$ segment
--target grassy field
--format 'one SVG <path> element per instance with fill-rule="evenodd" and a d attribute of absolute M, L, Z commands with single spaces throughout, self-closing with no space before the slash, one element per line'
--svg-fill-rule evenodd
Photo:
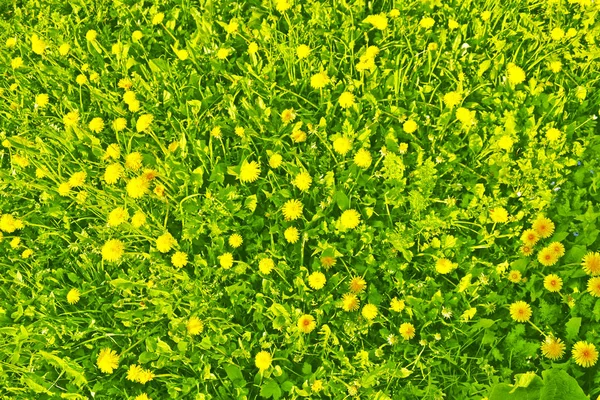
<path fill-rule="evenodd" d="M 598 360 L 600 324 L 600 129 L 596 121 L 600 108 L 600 4 L 591 0 L 422 0 L 418 1 L 364 0 L 155 0 L 0 0 L 0 399 L 232 399 L 571 400 L 600 399 Z"/>

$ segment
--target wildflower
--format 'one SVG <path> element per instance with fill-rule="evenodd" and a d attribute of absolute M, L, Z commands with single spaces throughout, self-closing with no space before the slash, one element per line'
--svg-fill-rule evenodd
<path fill-rule="evenodd" d="M 546 131 L 546 137 L 550 142 L 554 142 L 558 141 L 561 136 L 561 132 L 557 129 L 555 128 L 551 128 Z"/>
<path fill-rule="evenodd" d="M 111 211 L 108 217 L 108 225 L 112 227 L 115 227 L 125 222 L 126 222 L 129 217 L 128 211 L 122 207 L 118 207 Z"/>
<path fill-rule="evenodd" d="M 293 108 L 289 109 L 286 109 L 282 111 L 281 116 L 282 122 L 286 125 L 289 123 L 294 121 L 296 117 L 296 114 Z"/>
<path fill-rule="evenodd" d="M 315 319 L 311 315 L 305 314 L 300 317 L 297 324 L 298 328 L 304 333 L 307 334 L 311 332 L 315 329 L 316 325 Z"/>
<path fill-rule="evenodd" d="M 429 17 L 423 17 L 419 23 L 420 26 L 425 29 L 429 29 L 433 27 L 435 23 L 435 21 L 433 18 Z"/>
<path fill-rule="evenodd" d="M 220 266 L 224 269 L 230 269 L 233 265 L 234 259 L 232 254 L 228 252 L 225 253 L 218 257 L 219 258 Z"/>
<path fill-rule="evenodd" d="M 143 37 L 143 33 L 139 30 L 137 30 L 132 33 L 132 40 L 137 42 L 138 41 Z"/>
<path fill-rule="evenodd" d="M 90 41 L 91 42 L 95 41 L 97 37 L 97 31 L 93 30 L 88 30 L 86 34 L 86 40 Z"/>
<path fill-rule="evenodd" d="M 85 171 L 81 171 L 72 174 L 68 182 L 71 187 L 78 187 L 83 185 L 87 176 L 86 172 Z"/>
<path fill-rule="evenodd" d="M 465 310 L 461 316 L 461 320 L 464 322 L 471 320 L 475 315 L 477 311 L 477 308 L 473 307 L 466 310 Z"/>
<path fill-rule="evenodd" d="M 366 304 L 363 308 L 361 313 L 364 318 L 368 320 L 372 320 L 377 316 L 378 312 L 376 305 L 372 304 Z"/>
<path fill-rule="evenodd" d="M 360 302 L 356 294 L 352 293 L 346 293 L 342 298 L 342 308 L 343 310 L 348 312 L 357 310 L 360 304 Z"/>
<path fill-rule="evenodd" d="M 544 217 L 539 217 L 533 222 L 532 227 L 541 238 L 547 238 L 551 236 L 554 231 L 555 226 L 553 222 L 549 219 Z"/>
<path fill-rule="evenodd" d="M 490 216 L 491 218 L 494 223 L 504 223 L 508 221 L 508 214 L 507 210 L 502 207 L 497 207 L 495 208 L 490 210 Z"/>
<path fill-rule="evenodd" d="M 116 163 L 107 166 L 105 170 L 104 176 L 103 176 L 106 183 L 109 184 L 115 184 L 118 180 L 123 174 L 123 168 L 120 164 Z"/>
<path fill-rule="evenodd" d="M 526 302 L 522 301 L 518 301 L 511 304 L 510 309 L 510 314 L 513 319 L 518 322 L 526 322 L 530 320 L 532 313 L 531 307 Z"/>
<path fill-rule="evenodd" d="M 226 59 L 229 55 L 230 53 L 230 49 L 222 48 L 217 51 L 217 58 L 221 60 L 222 60 Z"/>
<path fill-rule="evenodd" d="M 63 122 L 66 127 L 70 127 L 74 126 L 78 123 L 79 119 L 79 112 L 77 111 L 72 111 L 68 113 L 63 117 Z"/>
<path fill-rule="evenodd" d="M 509 63 L 507 66 L 507 77 L 510 84 L 516 85 L 521 83 L 525 80 L 526 76 L 524 70 L 518 66 L 513 63 Z"/>
<path fill-rule="evenodd" d="M 252 55 L 256 53 L 256 51 L 257 53 L 259 48 L 257 43 L 255 42 L 251 42 L 248 46 L 248 54 Z"/>
<path fill-rule="evenodd" d="M 598 357 L 598 353 L 594 344 L 589 343 L 584 341 L 579 341 L 573 346 L 572 351 L 572 355 L 576 363 L 577 364 L 583 367 L 590 367 L 596 364 Z"/>
<path fill-rule="evenodd" d="M 582 267 L 586 274 L 594 276 L 600 275 L 600 253 L 596 252 L 589 252 L 583 257 L 582 262 Z"/>
<path fill-rule="evenodd" d="M 281 164 L 283 159 L 281 155 L 277 153 L 275 153 L 270 157 L 269 162 L 269 166 L 274 169 L 278 168 Z"/>
<path fill-rule="evenodd" d="M 315 89 L 321 89 L 325 87 L 330 81 L 329 77 L 328 77 L 326 72 L 322 71 L 312 76 L 310 84 Z"/>
<path fill-rule="evenodd" d="M 259 261 L 259 265 L 258 267 L 260 272 L 266 275 L 270 274 L 270 273 L 274 268 L 275 264 L 273 260 L 270 258 L 264 258 Z"/>
<path fill-rule="evenodd" d="M 443 101 L 445 105 L 449 108 L 453 108 L 459 104 L 462 100 L 462 95 L 457 92 L 453 91 L 448 93 L 443 96 Z"/>
<path fill-rule="evenodd" d="M 188 262 L 188 257 L 186 253 L 179 251 L 173 254 L 171 258 L 172 265 L 178 268 L 184 267 Z"/>
<path fill-rule="evenodd" d="M 323 381 L 318 379 L 314 381 L 311 386 L 311 390 L 316 393 L 321 392 L 319 391 L 323 390 Z"/>
<path fill-rule="evenodd" d="M 141 168 L 142 164 L 142 155 L 138 152 L 135 152 L 128 154 L 125 159 L 125 167 L 133 171 L 136 171 Z"/>
<path fill-rule="evenodd" d="M 237 248 L 241 246 L 243 242 L 243 240 L 242 236 L 236 233 L 235 233 L 231 235 L 228 240 L 229 245 L 234 248 Z"/>
<path fill-rule="evenodd" d="M 186 325 L 187 332 L 191 335 L 194 336 L 199 334 L 203 331 L 204 327 L 204 325 L 202 321 L 197 317 L 196 316 L 192 316 L 188 321 Z"/>
<path fill-rule="evenodd" d="M 553 242 L 549 244 L 548 247 L 557 257 L 562 257 L 565 253 L 565 248 L 563 244 L 559 242 Z"/>
<path fill-rule="evenodd" d="M 33 253 L 33 250 L 29 249 L 27 249 L 23 251 L 21 255 L 22 258 L 25 259 L 29 258 Z"/>
<path fill-rule="evenodd" d="M 143 393 L 139 395 L 134 398 L 134 400 L 151 400 L 153 399 L 149 398 L 147 394 Z"/>
<path fill-rule="evenodd" d="M 344 155 L 348 153 L 352 147 L 352 144 L 350 140 L 346 137 L 342 136 L 334 140 L 333 144 L 333 148 L 335 152 L 341 155 Z"/>
<path fill-rule="evenodd" d="M 7 233 L 12 233 L 16 230 L 21 229 L 23 226 L 23 222 L 13 217 L 12 215 L 8 214 L 3 214 L 0 218 L 0 230 L 1 230 Z"/>
<path fill-rule="evenodd" d="M 403 311 L 405 307 L 405 303 L 404 300 L 399 300 L 399 299 L 395 297 L 391 300 L 390 304 L 390 308 L 395 312 L 401 312 Z"/>
<path fill-rule="evenodd" d="M 525 230 L 521 236 L 521 240 L 525 245 L 530 246 L 530 247 L 535 245 L 538 241 L 539 240 L 539 236 L 536 232 L 536 231 L 532 229 L 527 229 L 529 230 Z"/>
<path fill-rule="evenodd" d="M 100 370 L 104 373 L 111 374 L 118 366 L 119 359 L 119 355 L 115 351 L 107 348 L 101 350 L 98 356 L 97 361 L 97 365 Z"/>
<path fill-rule="evenodd" d="M 363 149 L 358 150 L 354 158 L 354 164 L 355 164 L 359 167 L 364 169 L 369 167 L 371 165 L 372 159 L 371 155 L 369 151 L 363 148 Z"/>
<path fill-rule="evenodd" d="M 139 228 L 145 224 L 146 220 L 146 215 L 141 211 L 136 211 L 133 216 L 131 220 L 131 225 L 135 228 Z"/>
<path fill-rule="evenodd" d="M 453 30 L 457 29 L 461 26 L 460 25 L 456 20 L 452 19 L 450 21 L 449 19 L 448 26 L 450 30 Z"/>
<path fill-rule="evenodd" d="M 132 198 L 137 199 L 142 197 L 148 192 L 149 188 L 149 184 L 148 180 L 141 177 L 135 177 L 130 180 L 127 184 L 126 188 L 128 195 Z"/>
<path fill-rule="evenodd" d="M 57 190 L 60 196 L 67 196 L 69 193 L 71 189 L 71 185 L 67 182 L 65 182 L 59 185 Z"/>
<path fill-rule="evenodd" d="M 406 133 L 410 134 L 416 131 L 418 127 L 417 123 L 414 120 L 410 119 L 406 121 L 405 121 L 403 125 L 403 129 Z"/>
<path fill-rule="evenodd" d="M 310 47 L 304 44 L 302 44 L 296 48 L 296 53 L 298 58 L 301 59 L 308 57 L 311 51 Z"/>
<path fill-rule="evenodd" d="M 136 124 L 136 128 L 137 132 L 141 132 L 145 131 L 149 128 L 152 123 L 155 117 L 151 114 L 145 114 L 140 116 L 137 120 Z"/>
<path fill-rule="evenodd" d="M 359 293 L 363 291 L 366 288 L 367 284 L 365 280 L 361 277 L 355 277 L 350 281 L 349 286 L 350 290 L 355 293 Z"/>
<path fill-rule="evenodd" d="M 154 15 L 152 19 L 152 24 L 155 25 L 161 24 L 164 19 L 164 13 L 160 12 Z"/>
<path fill-rule="evenodd" d="M 255 364 L 261 373 L 262 372 L 270 367 L 272 362 L 272 357 L 270 353 L 266 351 L 261 351 L 256 354 L 255 359 Z"/>
<path fill-rule="evenodd" d="M 21 57 L 17 57 L 11 60 L 11 68 L 16 69 L 17 69 L 23 65 L 23 60 Z"/>
<path fill-rule="evenodd" d="M 504 135 L 497 141 L 497 146 L 502 149 L 507 151 L 511 149 L 514 143 L 513 139 L 508 135 Z"/>
<path fill-rule="evenodd" d="M 67 293 L 67 294 L 66 298 L 68 303 L 74 305 L 72 304 L 76 304 L 80 299 L 80 293 L 78 289 L 74 288 Z"/>
<path fill-rule="evenodd" d="M 520 283 L 522 278 L 521 272 L 517 270 L 513 270 L 509 272 L 508 276 L 508 280 L 514 283 Z"/>
<path fill-rule="evenodd" d="M 399 333 L 400 333 L 404 340 L 409 340 L 415 337 L 416 330 L 413 324 L 409 323 L 402 323 L 399 329 Z"/>
<path fill-rule="evenodd" d="M 282 212 L 286 221 L 292 221 L 297 219 L 302 216 L 303 206 L 300 201 L 295 199 L 290 200 L 286 201 L 282 208 Z"/>
<path fill-rule="evenodd" d="M 245 129 L 243 127 L 239 127 L 239 126 L 234 129 L 234 132 L 238 137 L 243 138 L 245 135 Z"/>
<path fill-rule="evenodd" d="M 329 269 L 336 264 L 336 258 L 332 256 L 322 256 L 320 260 L 322 266 L 327 270 Z"/>
<path fill-rule="evenodd" d="M 543 356 L 551 360 L 556 360 L 562 358 L 564 354 L 565 350 L 565 345 L 560 338 L 556 338 L 549 336 L 541 343 L 541 351 Z"/>
<path fill-rule="evenodd" d="M 538 254 L 538 260 L 542 265 L 547 266 L 551 266 L 555 264 L 558 260 L 558 256 L 554 253 L 552 249 L 548 247 L 546 247 L 541 250 Z"/>
<path fill-rule="evenodd" d="M 156 244 L 157 250 L 161 252 L 162 253 L 166 253 L 170 251 L 172 247 L 176 245 L 178 243 L 177 242 L 173 236 L 168 232 L 166 232 L 158 237 L 156 240 Z"/>
<path fill-rule="evenodd" d="M 293 142 L 296 143 L 300 143 L 306 141 L 307 137 L 306 133 L 303 131 L 299 129 L 298 130 L 294 130 L 290 135 Z"/>
<path fill-rule="evenodd" d="M 316 271 L 315 271 L 308 276 L 308 283 L 310 287 L 316 290 L 322 289 L 324 286 L 326 282 L 326 278 L 324 274 L 320 272 Z"/>
<path fill-rule="evenodd" d="M 253 182 L 257 180 L 259 176 L 261 171 L 260 164 L 255 161 L 248 162 L 244 161 L 241 166 L 239 175 L 238 179 L 243 183 Z"/>
<path fill-rule="evenodd" d="M 131 364 L 133 365 L 130 365 L 127 372 L 126 379 L 133 382 L 137 382 L 139 378 L 139 377 L 143 371 L 142 367 L 136 364 Z"/>
<path fill-rule="evenodd" d="M 312 181 L 312 179 L 309 173 L 305 171 L 303 171 L 296 176 L 292 183 L 295 186 L 300 190 L 302 191 L 306 191 L 310 188 Z"/>
<path fill-rule="evenodd" d="M 376 15 L 370 15 L 363 21 L 370 24 L 374 27 L 379 30 L 383 30 L 387 28 L 388 24 L 388 20 L 385 14 L 380 14 Z"/>
<path fill-rule="evenodd" d="M 558 60 L 556 60 L 549 63 L 549 68 L 552 72 L 557 73 L 561 71 L 562 69 L 562 62 Z M 548 134 L 547 133 L 547 137 L 550 141 L 550 138 L 548 138 Z"/>
<path fill-rule="evenodd" d="M 553 292 L 557 292 L 561 290 L 563 281 L 562 280 L 558 275 L 554 274 L 548 274 L 544 279 L 544 286 L 548 291 Z"/>
<path fill-rule="evenodd" d="M 83 85 L 87 83 L 88 81 L 87 77 L 83 74 L 79 74 L 76 78 L 76 83 L 80 85 Z"/>
<path fill-rule="evenodd" d="M 565 34 L 564 30 L 558 27 L 556 27 L 550 31 L 550 36 L 554 41 L 559 41 L 564 38 Z"/>
<path fill-rule="evenodd" d="M 41 40 L 37 34 L 33 34 L 31 38 L 32 50 L 35 54 L 42 55 L 44 54 L 46 48 L 46 44 L 42 39 Z"/>
<path fill-rule="evenodd" d="M 38 107 L 43 108 L 47 106 L 49 102 L 49 96 L 46 94 L 37 94 L 35 98 L 35 105 L 36 103 Z"/>
<path fill-rule="evenodd" d="M 290 9 L 291 7 L 291 5 L 289 1 L 287 0 L 276 0 L 276 10 L 282 13 Z"/>
<path fill-rule="evenodd" d="M 288 242 L 293 244 L 297 242 L 299 238 L 299 233 L 296 227 L 288 227 L 284 232 L 284 236 L 285 238 Z"/>
<path fill-rule="evenodd" d="M 437 272 L 441 274 L 447 274 L 454 270 L 456 265 L 449 260 L 445 258 L 441 258 L 436 261 L 435 267 L 436 271 Z"/>
<path fill-rule="evenodd" d="M 360 223 L 360 215 L 356 210 L 352 209 L 348 209 L 343 212 L 340 218 L 340 222 L 343 228 L 346 229 L 353 229 L 357 227 Z"/>
<path fill-rule="evenodd" d="M 124 252 L 124 244 L 120 240 L 116 239 L 110 239 L 103 245 L 102 250 L 102 259 L 111 262 L 115 262 L 119 260 L 123 256 Z"/>
<path fill-rule="evenodd" d="M 354 94 L 351 93 L 346 91 L 341 94 L 338 100 L 339 103 L 342 108 L 347 109 L 351 107 L 355 104 L 355 98 Z"/>
<path fill-rule="evenodd" d="M 65 43 L 66 44 L 62 44 L 59 48 L 59 54 L 63 56 L 67 55 L 70 50 L 70 45 Z"/>
<path fill-rule="evenodd" d="M 486 10 L 487 11 L 482 12 L 481 14 L 481 18 L 483 21 L 487 21 L 489 20 L 491 16 L 491 12 Z"/>

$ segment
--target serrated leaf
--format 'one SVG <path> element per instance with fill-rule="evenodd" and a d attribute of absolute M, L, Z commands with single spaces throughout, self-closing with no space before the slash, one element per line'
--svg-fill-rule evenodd
<path fill-rule="evenodd" d="M 273 380 L 269 380 L 262 385 L 260 393 L 261 397 L 268 398 L 272 398 L 276 400 L 280 398 L 282 394 L 282 392 L 277 382 Z"/>

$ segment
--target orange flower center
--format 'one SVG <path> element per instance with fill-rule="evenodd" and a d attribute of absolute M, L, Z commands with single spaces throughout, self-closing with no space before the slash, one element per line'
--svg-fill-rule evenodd
<path fill-rule="evenodd" d="M 306 318 L 303 322 L 304 327 L 305 326 L 308 326 L 310 323 L 311 322 L 307 319 Z"/>

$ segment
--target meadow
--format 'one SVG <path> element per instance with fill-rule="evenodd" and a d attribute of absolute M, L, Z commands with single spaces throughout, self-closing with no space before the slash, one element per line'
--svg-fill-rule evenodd
<path fill-rule="evenodd" d="M 600 399 L 598 360 L 600 324 L 600 128 L 596 120 L 600 109 L 600 5 L 594 0 L 154 0 L 0 0 L 0 399 L 178 399 L 573 400 Z"/>

